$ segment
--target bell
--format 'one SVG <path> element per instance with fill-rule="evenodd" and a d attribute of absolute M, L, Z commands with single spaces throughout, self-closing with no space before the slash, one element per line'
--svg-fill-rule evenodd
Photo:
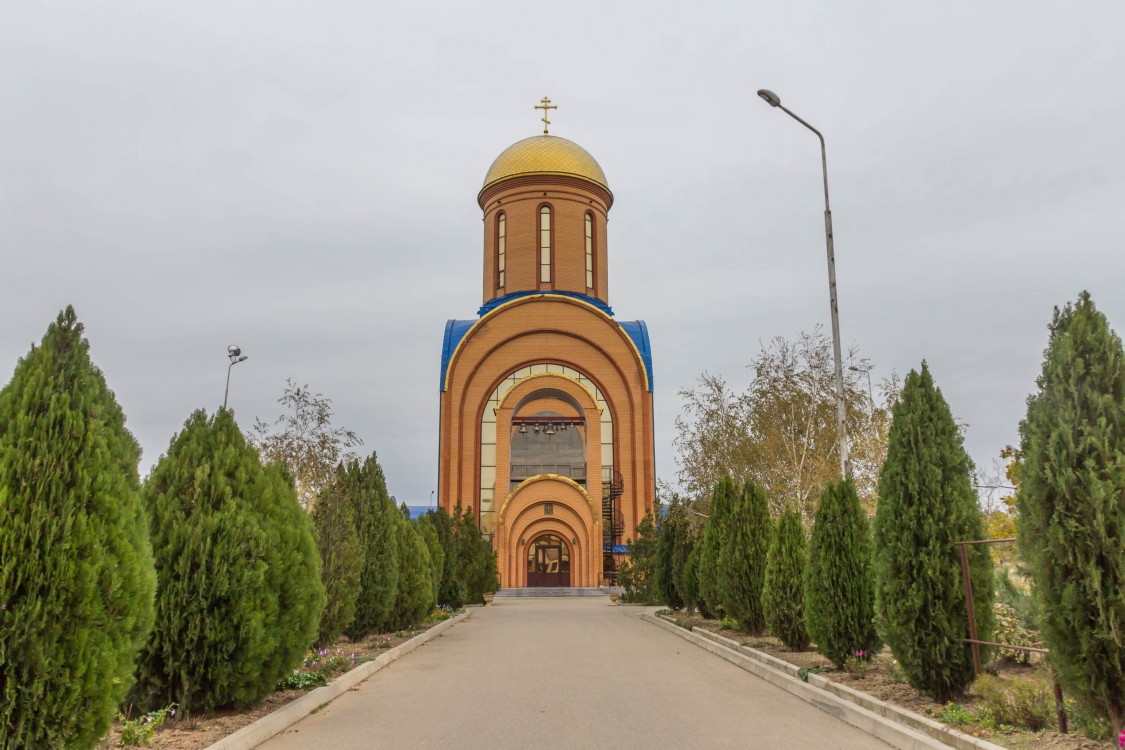
<path fill-rule="evenodd" d="M 526 426 L 527 425 L 521 424 L 518 431 L 521 434 L 525 434 L 528 432 Z"/>
<path fill-rule="evenodd" d="M 555 434 L 555 430 L 549 423 L 544 430 L 544 434 L 548 436 Z"/>
<path fill-rule="evenodd" d="M 537 434 L 540 432 L 540 426 L 537 424 L 535 424 L 534 427 L 534 433 Z"/>

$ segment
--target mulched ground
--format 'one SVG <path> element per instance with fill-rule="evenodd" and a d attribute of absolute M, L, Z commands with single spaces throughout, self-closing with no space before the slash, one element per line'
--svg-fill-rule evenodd
<path fill-rule="evenodd" d="M 308 690 L 285 690 L 272 693 L 256 706 L 244 711 L 224 711 L 208 716 L 186 716 L 167 721 L 157 733 L 150 747 L 160 750 L 201 750 L 270 713 L 305 694 Z M 362 661 L 367 661 L 377 656 L 438 624 L 431 622 L 415 626 L 412 630 L 372 635 L 359 642 L 352 642 L 343 637 L 334 645 L 315 657 L 318 663 L 334 662 L 330 681 Z M 120 725 L 116 721 L 108 735 L 95 750 L 111 750 L 120 747 Z"/>
<path fill-rule="evenodd" d="M 866 672 L 862 674 L 836 669 L 829 660 L 812 650 L 792 651 L 775 638 L 767 636 L 754 636 L 738 631 L 722 630 L 718 621 L 693 618 L 687 622 L 681 614 L 668 618 L 683 626 L 698 626 L 805 669 L 815 669 L 827 678 L 885 701 L 922 714 L 928 709 L 935 713 L 944 707 L 910 687 L 901 675 L 890 649 L 886 648 L 871 660 Z M 958 730 L 1014 750 L 1103 750 L 1116 746 L 1109 742 L 1097 742 L 1076 734 L 1061 735 L 1057 731 L 1047 730 L 1041 732 L 1017 731 L 1007 734 L 993 731 L 979 726 L 969 725 Z M 1004 662 L 999 664 L 998 675 L 1002 678 L 1035 679 L 1039 669 L 1035 666 Z M 968 694 L 957 704 L 971 709 L 974 704 L 974 695 Z"/>

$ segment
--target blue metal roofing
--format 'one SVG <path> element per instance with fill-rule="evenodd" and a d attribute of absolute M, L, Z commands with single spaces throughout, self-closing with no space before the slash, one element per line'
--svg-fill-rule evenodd
<path fill-rule="evenodd" d="M 459 344 L 477 320 L 451 320 L 446 323 L 442 352 L 439 391 L 445 392 L 446 377 L 452 357 Z M 643 320 L 635 321 L 616 321 L 630 338 L 638 350 L 646 371 L 649 391 L 653 392 L 653 367 L 651 347 L 647 326 Z M 571 292 L 548 292 L 534 291 L 514 293 L 492 300 L 481 307 L 478 312 L 479 317 L 483 317 L 505 303 L 524 297 L 535 296 L 564 296 L 579 300 L 598 308 L 612 318 L 613 309 L 597 298 Z"/>

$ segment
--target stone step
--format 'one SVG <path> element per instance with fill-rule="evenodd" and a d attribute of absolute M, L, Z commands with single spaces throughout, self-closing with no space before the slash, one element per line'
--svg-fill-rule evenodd
<path fill-rule="evenodd" d="M 495 595 L 497 598 L 504 597 L 575 597 L 608 596 L 610 590 L 606 588 L 556 587 L 531 587 L 529 588 L 503 588 L 498 590 Z"/>

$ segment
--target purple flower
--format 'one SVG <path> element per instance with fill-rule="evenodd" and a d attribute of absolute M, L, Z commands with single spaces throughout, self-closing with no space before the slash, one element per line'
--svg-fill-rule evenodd
<path fill-rule="evenodd" d="M 1118 740 L 1120 748 L 1125 748 L 1125 730 L 1123 730 L 1119 736 Z"/>

